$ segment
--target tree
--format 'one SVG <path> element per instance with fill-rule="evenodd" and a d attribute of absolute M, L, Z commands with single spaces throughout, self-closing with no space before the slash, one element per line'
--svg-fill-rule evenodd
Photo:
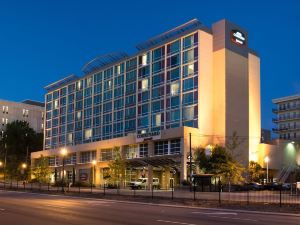
<path fill-rule="evenodd" d="M 252 161 L 250 161 L 248 169 L 249 177 L 249 181 L 255 182 L 259 182 L 260 180 L 264 178 L 264 171 L 262 167 L 256 162 Z"/>
<path fill-rule="evenodd" d="M 40 158 L 36 160 L 36 164 L 34 168 L 32 170 L 32 174 L 36 180 L 37 181 L 40 183 L 49 183 L 50 180 L 51 170 L 49 167 L 48 163 L 48 159 L 42 155 L 41 156 Z"/>
<path fill-rule="evenodd" d="M 197 148 L 195 152 L 195 157 L 201 171 L 208 173 L 214 174 L 214 176 L 219 177 L 225 182 L 229 184 L 234 183 L 239 183 L 244 180 L 242 176 L 244 169 L 232 156 L 230 152 L 226 148 L 216 145 L 212 150 L 211 155 L 205 155 L 205 149 L 201 148 Z"/>
<path fill-rule="evenodd" d="M 120 182 L 122 185 L 125 178 L 126 165 L 126 161 L 122 156 L 120 150 L 120 148 L 116 147 L 113 150 L 113 152 L 114 160 L 109 163 L 109 178 L 110 182 L 115 183 L 113 184 Z"/>
<path fill-rule="evenodd" d="M 0 157 L 6 160 L 6 172 L 12 177 L 18 175 L 18 168 L 20 164 L 24 163 L 28 163 L 31 152 L 43 149 L 43 134 L 37 133 L 31 128 L 29 127 L 29 123 L 25 121 L 18 121 L 18 120 L 7 124 L 2 136 L 0 143 Z"/>

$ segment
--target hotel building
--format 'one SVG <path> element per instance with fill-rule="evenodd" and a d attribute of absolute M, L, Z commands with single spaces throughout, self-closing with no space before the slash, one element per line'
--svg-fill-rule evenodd
<path fill-rule="evenodd" d="M 248 47 L 248 34 L 246 30 L 226 20 L 221 20 L 210 27 L 207 27 L 195 19 L 153 38 L 137 46 L 137 53 L 130 56 L 124 53 L 114 53 L 97 57 L 83 67 L 84 76 L 78 77 L 71 75 L 46 87 L 45 104 L 46 111 L 44 149 L 31 155 L 33 167 L 41 155 L 49 158 L 49 165 L 53 170 L 53 176 L 62 176 L 62 159 L 59 149 L 66 148 L 69 154 L 65 159 L 65 172 L 71 181 L 74 175 L 76 180 L 85 181 L 95 179 L 95 184 L 103 184 L 108 171 L 108 162 L 114 158 L 114 149 L 120 149 L 122 155 L 127 161 L 126 181 L 131 181 L 143 176 L 147 177 L 151 185 L 152 177 L 159 178 L 161 186 L 166 187 L 173 178 L 176 184 L 189 179 L 189 163 L 190 147 L 205 147 L 211 144 L 225 144 L 235 131 L 243 141 L 239 148 L 239 160 L 246 166 L 250 160 L 257 160 L 257 153 L 261 135 L 260 116 L 260 60 L 256 53 Z M 96 160 L 95 177 L 91 178 L 92 160 Z M 52 176 L 52 181 L 59 178 Z"/>
<path fill-rule="evenodd" d="M 38 133 L 43 133 L 44 129 L 44 103 L 30 100 L 26 100 L 22 102 L 16 102 L 4 100 L 0 100 L 0 109 L 2 112 L 0 111 L 0 123 L 1 121 L 0 130 L 1 134 L 5 129 L 7 124 L 16 120 L 28 122 L 30 127 Z"/>

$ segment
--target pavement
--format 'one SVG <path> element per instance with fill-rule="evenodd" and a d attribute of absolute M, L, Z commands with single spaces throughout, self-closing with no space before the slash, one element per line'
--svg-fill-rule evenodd
<path fill-rule="evenodd" d="M 212 209 L 179 206 L 165 205 L 109 200 L 83 198 L 66 196 L 8 191 L 0 191 L 0 225 L 7 225 L 77 225 L 77 224 L 84 225 L 118 225 L 156 225 L 160 224 L 165 225 L 171 224 L 186 225 L 210 225 L 214 224 L 247 225 L 257 224 L 261 225 L 266 224 L 270 225 L 285 224 L 285 225 L 300 224 L 300 215 L 290 214 L 255 212 L 251 212 L 234 210 Z"/>

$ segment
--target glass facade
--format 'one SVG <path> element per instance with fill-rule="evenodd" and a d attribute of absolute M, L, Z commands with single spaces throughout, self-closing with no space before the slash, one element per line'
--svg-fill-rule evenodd
<path fill-rule="evenodd" d="M 75 145 L 125 136 L 131 133 L 139 134 L 182 126 L 198 127 L 198 34 L 197 32 L 163 45 L 111 66 L 95 73 L 86 76 L 46 94 L 45 150 L 67 145 Z M 148 151 L 145 145 L 140 151 L 139 155 L 144 155 Z M 157 148 L 158 154 L 164 154 L 164 145 Z M 103 157 L 108 158 L 104 153 Z"/>

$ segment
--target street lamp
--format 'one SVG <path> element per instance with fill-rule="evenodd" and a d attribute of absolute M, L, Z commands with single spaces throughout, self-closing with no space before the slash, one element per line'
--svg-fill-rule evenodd
<path fill-rule="evenodd" d="M 267 166 L 267 183 L 269 179 L 269 162 L 270 160 L 268 156 L 266 156 L 264 160 Z"/>
<path fill-rule="evenodd" d="M 62 148 L 60 152 L 60 153 L 62 156 L 62 187 L 61 185 L 62 189 L 61 189 L 63 193 L 64 191 L 64 171 L 65 161 L 65 157 L 67 154 L 67 150 L 64 148 Z"/>

